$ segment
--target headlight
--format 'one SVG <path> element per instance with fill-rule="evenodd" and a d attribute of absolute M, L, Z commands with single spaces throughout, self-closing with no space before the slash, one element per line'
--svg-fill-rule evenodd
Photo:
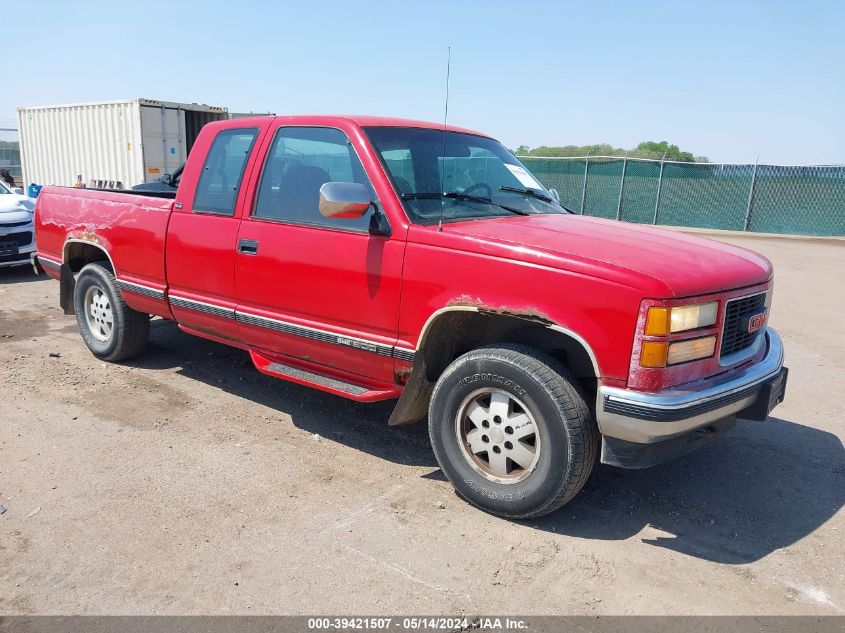
<path fill-rule="evenodd" d="M 640 357 L 640 366 L 654 368 L 660 368 L 672 365 L 710 357 L 715 353 L 716 335 L 670 343 L 659 341 L 645 341 L 642 345 L 642 349 Z"/>
<path fill-rule="evenodd" d="M 718 302 L 669 307 L 658 306 L 649 308 L 646 321 L 645 334 L 652 336 L 665 336 L 669 334 L 710 326 L 715 324 L 717 320 Z"/>

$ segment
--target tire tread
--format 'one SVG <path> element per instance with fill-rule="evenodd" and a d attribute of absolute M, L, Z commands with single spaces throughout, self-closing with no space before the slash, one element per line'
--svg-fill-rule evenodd
<path fill-rule="evenodd" d="M 495 511 L 498 516 L 515 519 L 528 519 L 547 514 L 563 506 L 579 492 L 587 481 L 592 471 L 598 449 L 599 432 L 587 403 L 584 391 L 564 365 L 549 355 L 526 345 L 506 343 L 480 347 L 461 356 L 444 370 L 434 389 L 431 402 L 436 402 L 439 387 L 444 383 L 443 379 L 456 372 L 460 372 L 467 363 L 492 359 L 510 364 L 533 376 L 555 403 L 558 410 L 567 421 L 570 476 L 562 478 L 557 490 L 543 505 L 528 513 L 511 514 Z M 437 460 L 441 459 L 432 436 L 432 444 Z M 462 495 L 470 503 L 483 510 L 490 511 Z"/>
<path fill-rule="evenodd" d="M 127 305 L 121 291 L 118 287 L 113 273 L 105 263 L 96 262 L 88 264 L 81 269 L 80 276 L 88 270 L 94 274 L 102 277 L 109 286 L 114 298 L 115 328 L 114 334 L 118 339 L 116 348 L 106 355 L 98 356 L 108 361 L 113 362 L 129 359 L 141 353 L 147 345 L 149 338 L 150 323 L 148 314 L 136 311 Z M 82 320 L 79 324 L 82 328 Z"/>

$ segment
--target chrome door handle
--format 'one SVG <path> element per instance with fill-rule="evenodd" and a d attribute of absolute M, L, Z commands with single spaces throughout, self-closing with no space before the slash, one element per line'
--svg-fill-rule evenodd
<path fill-rule="evenodd" d="M 238 252 L 244 254 L 252 255 L 256 255 L 258 251 L 258 241 L 254 240 L 244 239 L 240 239 L 238 242 Z"/>

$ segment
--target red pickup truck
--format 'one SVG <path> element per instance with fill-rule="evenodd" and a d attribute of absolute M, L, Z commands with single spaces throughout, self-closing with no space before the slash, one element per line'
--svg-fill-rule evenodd
<path fill-rule="evenodd" d="M 460 496 L 488 512 L 511 518 L 539 516 L 562 506 L 580 490 L 597 461 L 627 468 L 647 467 L 711 441 L 741 418 L 763 420 L 784 395 L 787 372 L 780 337 L 766 325 L 772 294 L 772 267 L 764 257 L 744 249 L 675 232 L 572 214 L 503 145 L 481 133 L 429 123 L 363 116 L 275 116 L 207 124 L 196 141 L 175 194 L 107 191 L 46 187 L 36 207 L 37 262 L 60 283 L 60 303 L 67 314 L 75 314 L 86 346 L 99 358 L 117 362 L 142 352 L 148 339 L 150 315 L 175 320 L 183 331 L 246 350 L 260 372 L 359 401 L 398 399 L 388 424 L 399 425 L 428 418 L 433 453 Z"/>

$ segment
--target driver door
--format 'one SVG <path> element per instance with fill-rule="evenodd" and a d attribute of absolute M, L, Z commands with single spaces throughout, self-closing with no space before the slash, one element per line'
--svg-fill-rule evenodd
<path fill-rule="evenodd" d="M 320 186 L 328 182 L 355 182 L 368 186 L 375 204 L 379 204 L 373 188 L 346 133 L 338 128 L 278 125 L 262 167 L 252 210 L 239 226 L 238 243 L 243 246 L 236 255 L 235 280 L 241 336 L 250 346 L 321 366 L 385 382 L 394 382 L 392 348 L 397 338 L 400 289 L 404 242 L 387 236 L 368 234 L 371 211 L 358 219 L 325 218 L 318 211 Z"/>

